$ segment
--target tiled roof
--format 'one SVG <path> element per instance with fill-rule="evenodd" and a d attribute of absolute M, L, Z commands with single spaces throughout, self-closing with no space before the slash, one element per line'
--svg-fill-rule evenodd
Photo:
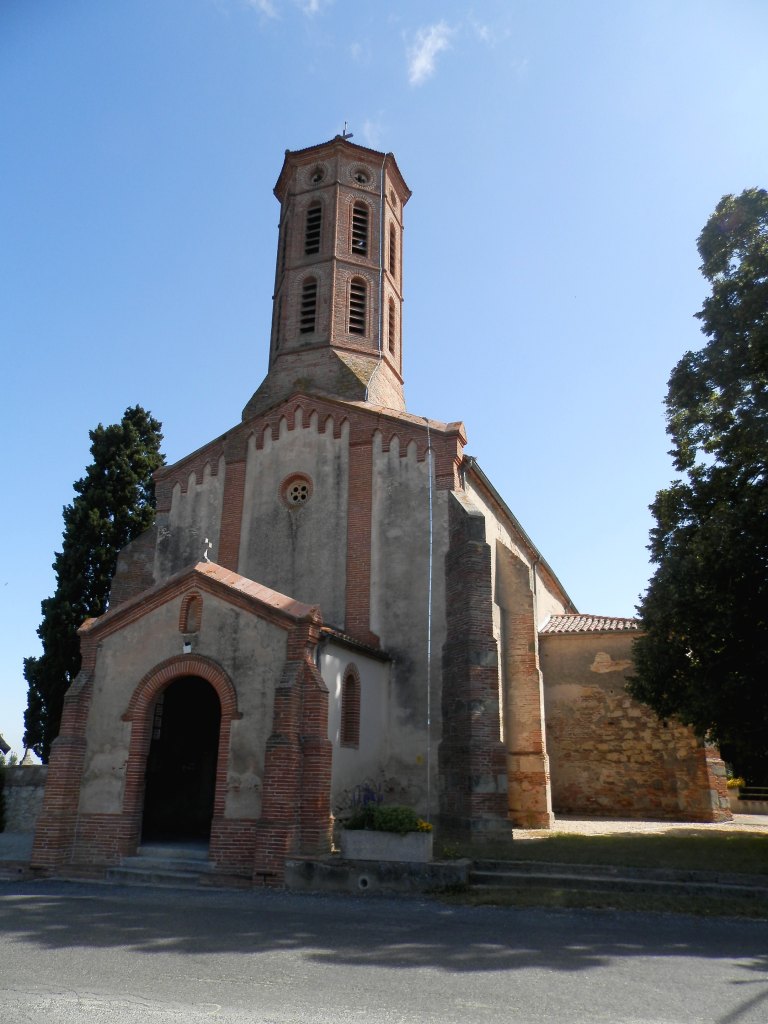
<path fill-rule="evenodd" d="M 224 585 L 242 593 L 294 618 L 301 619 L 314 616 L 318 614 L 319 609 L 299 601 L 240 575 L 215 563 L 202 561 L 194 565 L 194 571 L 215 580 Z"/>
<path fill-rule="evenodd" d="M 622 618 L 575 614 L 551 615 L 539 631 L 542 635 L 560 634 L 618 632 L 636 632 L 639 628 L 638 620 L 633 618 Z"/>
<path fill-rule="evenodd" d="M 321 637 L 329 640 L 333 640 L 345 646 L 364 652 L 380 661 L 392 661 L 391 656 L 380 648 L 375 648 L 356 639 L 331 626 L 323 626 L 320 631 Z"/>

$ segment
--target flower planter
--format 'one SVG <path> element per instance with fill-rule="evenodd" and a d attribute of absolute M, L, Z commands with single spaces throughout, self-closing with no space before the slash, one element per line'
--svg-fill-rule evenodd
<path fill-rule="evenodd" d="M 387 861 L 419 863 L 425 863 L 432 860 L 433 837 L 431 832 L 410 832 L 403 834 L 370 830 L 345 830 L 340 834 L 342 858 L 352 860 Z"/>

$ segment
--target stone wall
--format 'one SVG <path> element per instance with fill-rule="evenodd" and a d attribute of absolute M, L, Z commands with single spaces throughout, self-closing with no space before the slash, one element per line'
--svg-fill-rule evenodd
<path fill-rule="evenodd" d="M 632 636 L 609 634 L 541 635 L 540 641 L 554 813 L 594 816 L 709 821 L 725 820 L 731 818 L 725 787 L 725 771 L 716 749 L 704 746 L 689 728 L 672 722 L 662 723 L 650 709 L 634 701 L 626 692 L 625 681 L 632 668 Z"/>
<path fill-rule="evenodd" d="M 6 809 L 5 820 L 5 832 L 33 833 L 42 804 L 43 797 L 48 768 L 43 765 L 25 765 L 6 768 L 4 792 Z"/>

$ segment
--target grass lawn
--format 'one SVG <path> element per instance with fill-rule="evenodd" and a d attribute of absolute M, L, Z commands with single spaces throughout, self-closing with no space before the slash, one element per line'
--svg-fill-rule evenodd
<path fill-rule="evenodd" d="M 474 859 L 522 860 L 554 863 L 608 865 L 768 875 L 768 833 L 755 833 L 674 829 L 664 833 L 621 833 L 606 835 L 578 835 L 554 832 L 544 838 L 518 839 L 506 844 L 477 844 L 471 847 L 453 846 L 447 851 L 455 856 L 468 856 Z M 438 842 L 436 855 L 440 857 L 440 846 Z"/>
<path fill-rule="evenodd" d="M 698 871 L 733 874 L 768 875 L 768 833 L 711 832 L 686 830 L 647 834 L 575 835 L 555 832 L 544 838 L 516 840 L 510 843 L 452 847 L 446 852 L 475 859 L 533 861 L 544 863 L 604 865 Z M 768 919 L 768 899 L 756 896 L 752 899 L 653 892 L 589 891 L 558 888 L 554 879 L 552 887 L 524 886 L 509 888 L 458 891 L 440 894 L 439 898 L 451 903 L 524 907 L 587 908 L 682 913 L 704 916 L 735 916 Z"/>

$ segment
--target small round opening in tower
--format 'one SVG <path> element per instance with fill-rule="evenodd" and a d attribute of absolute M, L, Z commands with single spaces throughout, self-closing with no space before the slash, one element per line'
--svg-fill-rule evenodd
<path fill-rule="evenodd" d="M 365 185 L 369 184 L 371 179 L 370 174 L 367 169 L 359 167 L 353 171 L 353 178 L 358 184 Z"/>
<path fill-rule="evenodd" d="M 284 503 L 290 508 L 297 508 L 306 504 L 309 500 L 312 494 L 312 482 L 308 477 L 302 474 L 293 474 L 284 482 L 281 488 L 281 497 Z"/>
<path fill-rule="evenodd" d="M 310 171 L 310 180 L 312 184 L 318 184 L 324 180 L 326 173 L 325 168 L 321 165 L 317 165 Z"/>

